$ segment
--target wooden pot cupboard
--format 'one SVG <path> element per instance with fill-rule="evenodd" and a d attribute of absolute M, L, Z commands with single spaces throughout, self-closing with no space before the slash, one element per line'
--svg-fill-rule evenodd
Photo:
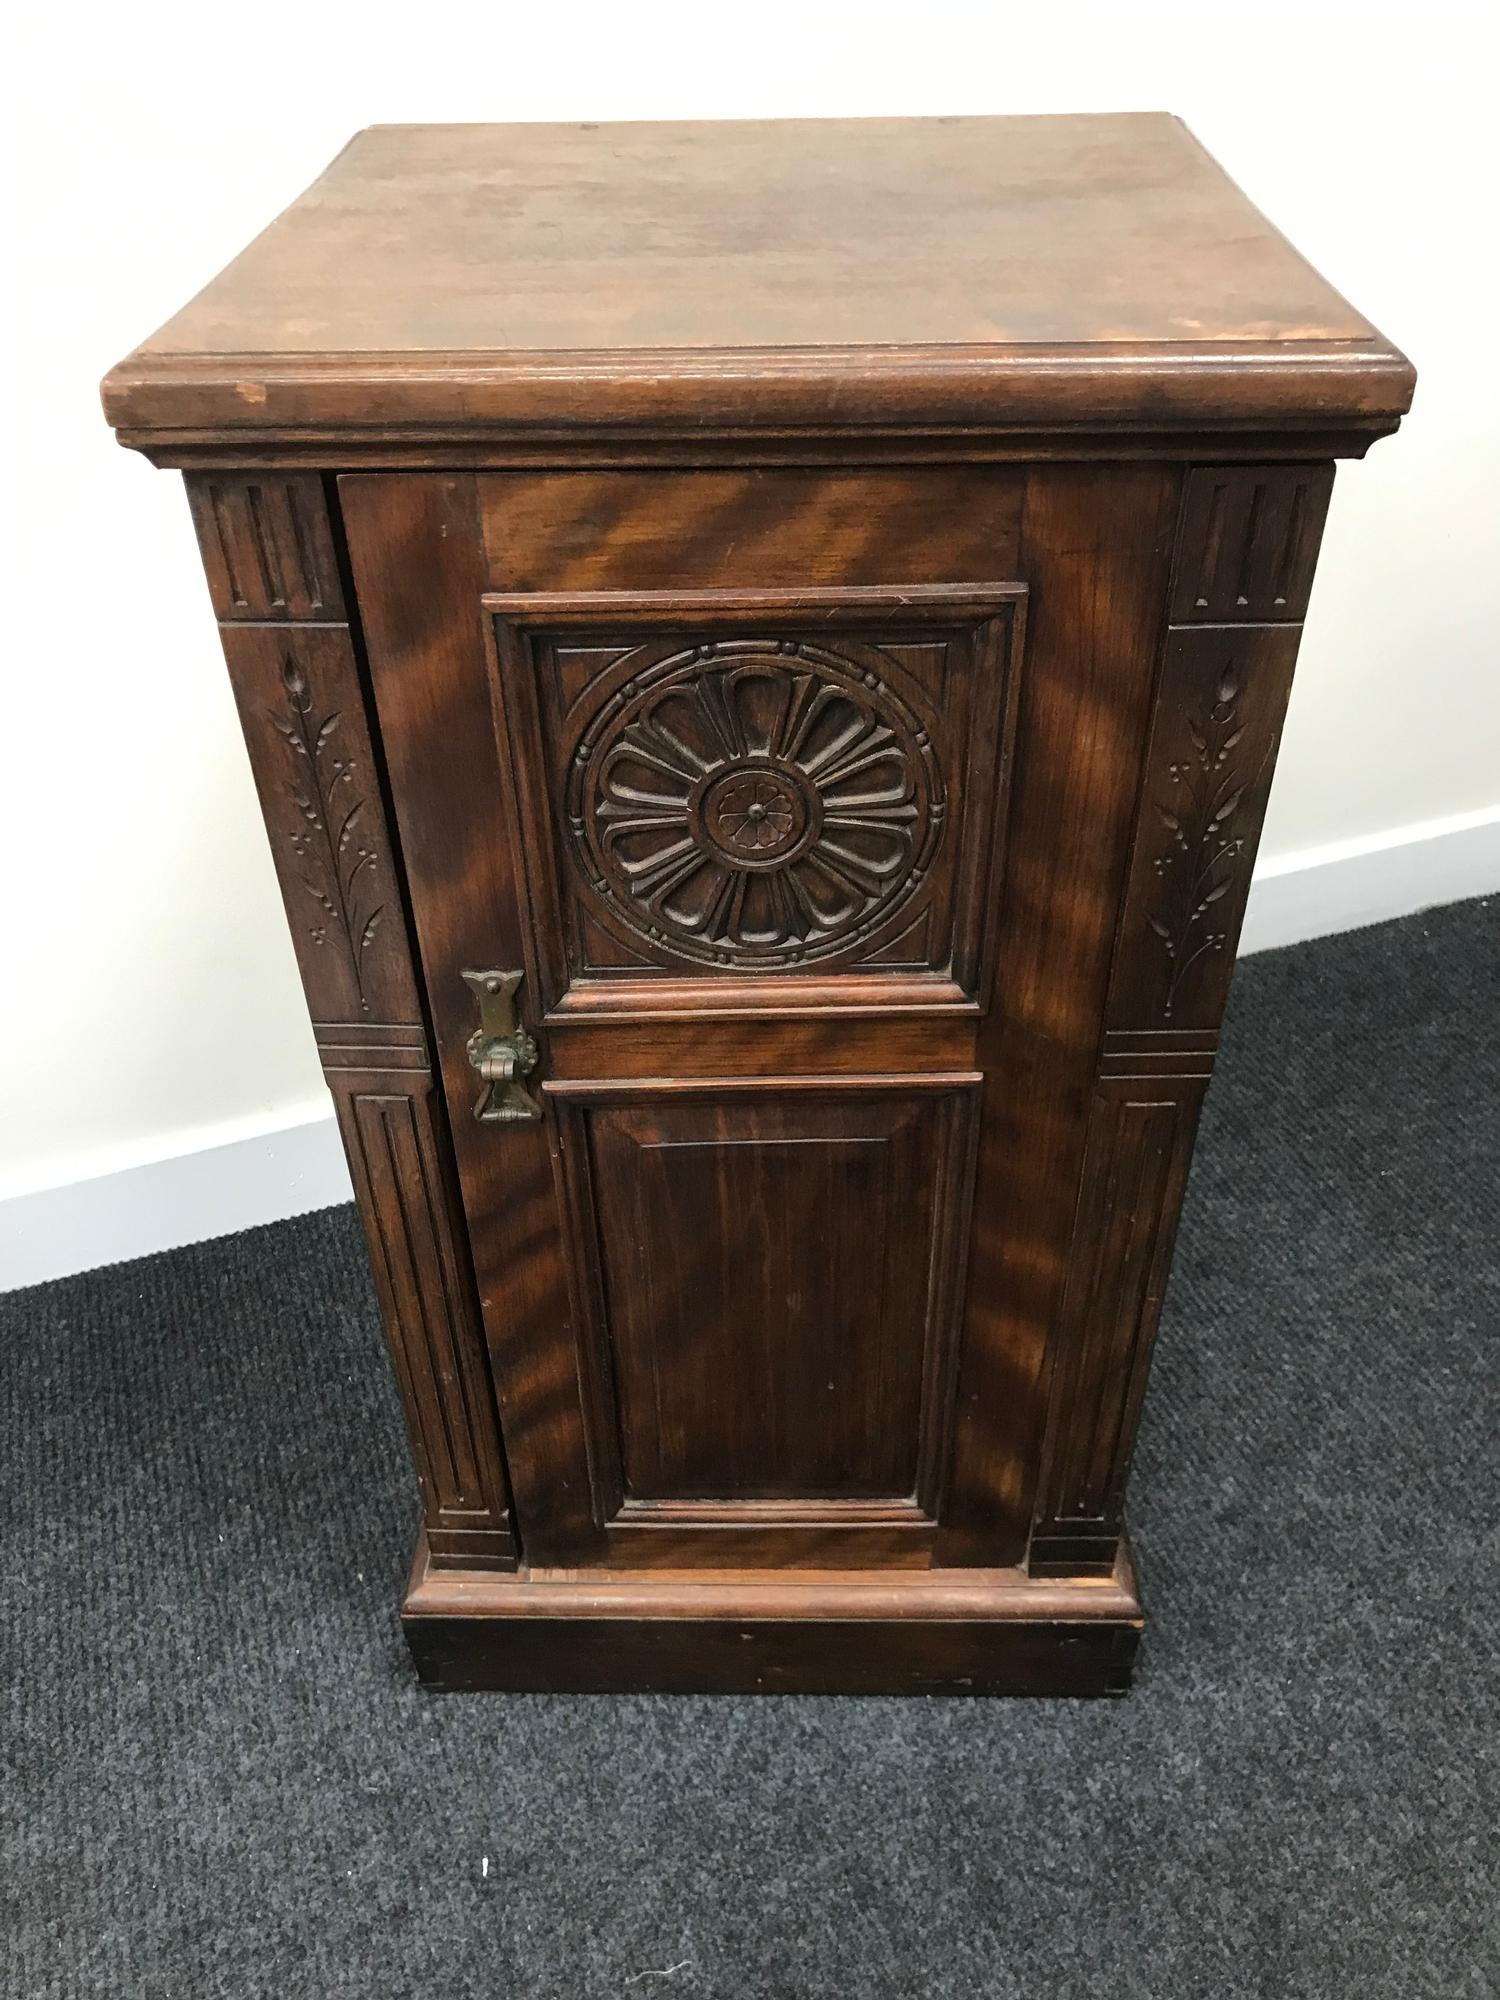
<path fill-rule="evenodd" d="M 1127 1685 L 1142 1623 L 1121 1503 L 1200 1105 L 1211 1068 L 1334 469 L 1399 424 L 1413 369 L 1270 228 L 1174 118 L 1130 116 L 372 129 L 103 387 L 119 439 L 185 479 L 323 1065 L 341 1124 L 419 1477 L 423 1520 L 402 1619 L 422 1679 L 439 1688 L 1116 1693 Z"/>

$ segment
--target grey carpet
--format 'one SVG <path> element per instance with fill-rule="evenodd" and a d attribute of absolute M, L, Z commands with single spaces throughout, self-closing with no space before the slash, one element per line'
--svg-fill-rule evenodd
<path fill-rule="evenodd" d="M 3 1992 L 9 1996 L 493 1996 L 1055 2000 L 1197 1996 L 1481 1996 L 1495 1993 L 1497 1499 L 1492 1386 L 1497 1325 L 1500 904 L 1491 900 L 1252 961 L 1242 969 L 1190 1196 L 1132 1499 L 1150 1623 L 1137 1691 L 1122 1703 L 422 1696 L 409 1678 L 393 1614 L 414 1523 L 398 1420 L 351 1210 L 336 1210 L 1 1300 L 5 1693 Z"/>

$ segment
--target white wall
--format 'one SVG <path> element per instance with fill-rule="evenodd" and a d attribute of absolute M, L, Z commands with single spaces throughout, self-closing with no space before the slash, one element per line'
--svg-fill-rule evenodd
<path fill-rule="evenodd" d="M 979 112 L 1174 108 L 1289 234 L 1419 365 L 1418 407 L 1401 434 L 1340 473 L 1264 850 L 1284 871 L 1301 851 L 1448 816 L 1500 813 L 1500 567 L 1493 226 L 1495 6 L 1185 5 L 986 7 L 576 5 L 551 11 L 482 4 L 151 6 L 123 10 L 26 9 L 9 34 L 16 100 L 4 121 L 5 179 L 22 211 L 8 263 L 19 357 L 7 377 L 8 578 L 0 819 L 7 878 L 3 932 L 14 958 L 0 985 L 0 1195 L 34 1190 L 320 1116 L 325 1103 L 178 479 L 115 447 L 97 409 L 97 378 L 304 186 L 355 128 L 373 121 Z M 1451 842 L 1434 841 L 1411 864 L 1442 901 Z"/>

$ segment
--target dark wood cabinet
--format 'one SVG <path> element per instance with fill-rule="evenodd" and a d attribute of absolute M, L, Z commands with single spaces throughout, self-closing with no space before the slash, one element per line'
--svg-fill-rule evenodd
<path fill-rule="evenodd" d="M 636 127 L 375 128 L 195 302 L 107 379 L 105 405 L 123 440 L 183 469 L 317 1034 L 347 1145 L 423 1493 L 423 1528 L 403 1617 L 420 1671 L 440 1687 L 1119 1691 L 1141 1624 L 1122 1515 L 1125 1480 L 1202 1093 L 1209 1077 L 1333 470 L 1400 421 L 1413 373 L 1256 215 L 1173 119 L 1131 117 Z"/>

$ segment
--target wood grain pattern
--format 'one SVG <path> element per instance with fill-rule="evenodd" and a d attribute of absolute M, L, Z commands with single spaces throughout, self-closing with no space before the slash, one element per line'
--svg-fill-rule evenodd
<path fill-rule="evenodd" d="M 1373 329 L 1252 208 L 1176 119 L 1155 114 L 1110 116 L 373 127 L 357 135 L 300 201 L 146 346 L 156 355 L 604 350 L 1168 342 L 1191 348 L 1222 340 L 1368 339 Z M 496 342 L 495 299 L 504 294 L 503 340 Z"/>
<path fill-rule="evenodd" d="M 548 1090 L 560 1114 L 578 1315 L 592 1410 L 591 1460 L 612 1563 L 660 1563 L 662 1531 L 671 1528 L 676 1562 L 753 1561 L 752 1547 L 784 1562 L 889 1562 L 894 1543 L 884 1526 L 930 1530 L 940 1505 L 952 1398 L 952 1359 L 963 1302 L 977 1077 L 759 1078 L 729 1082 L 578 1084 Z M 922 1560 L 926 1542 L 905 1534 L 906 1560 Z"/>
<path fill-rule="evenodd" d="M 1151 732 L 1143 758 L 1131 865 L 1120 914 L 1064 1300 L 1053 1349 L 1049 1423 L 1029 1566 L 1038 1575 L 1108 1573 L 1119 1545 L 1127 1475 L 1204 1088 L 1211 1073 L 1301 631 L 1290 615 L 1305 605 L 1332 478 L 1332 468 L 1204 468 L 1189 473 L 1178 525 L 1171 599 L 1172 615 L 1202 622 L 1170 625 L 1164 636 Z"/>
<path fill-rule="evenodd" d="M 1025 475 L 983 467 L 889 468 L 862 464 L 858 475 L 798 465 L 720 470 L 527 472 L 485 478 L 480 491 L 487 555 L 496 590 L 510 594 L 883 588 L 893 584 L 938 585 L 982 577 L 1016 578 Z"/>
<path fill-rule="evenodd" d="M 970 1270 L 971 1317 L 963 1349 L 947 1516 L 935 1556 L 942 1563 L 1021 1560 L 1039 1455 L 1045 1382 L 1060 1304 L 1116 916 L 1125 878 L 1179 484 L 1169 468 L 1037 469 L 1028 479 L 1019 566 L 1032 591 L 993 1009 L 981 1028 L 976 1052 L 986 1080 Z M 1016 1524 L 1007 1536 L 995 1537 L 999 1521 Z"/>
<path fill-rule="evenodd" d="M 472 1120 L 474 1086 L 465 1046 L 478 1023 L 462 969 L 527 965 L 520 997 L 523 1023 L 538 987 L 522 907 L 527 886 L 496 761 L 481 600 L 489 584 L 478 531 L 477 498 L 473 479 L 355 476 L 339 484 L 423 968 L 523 1545 L 530 1562 L 585 1561 L 601 1544 L 590 1484 L 576 1470 L 587 1463 L 582 1381 L 574 1345 L 549 1128 L 515 1125 L 500 1135 Z"/>
<path fill-rule="evenodd" d="M 977 1009 L 956 1006 L 940 1014 L 908 1005 L 903 993 L 886 988 L 857 1010 L 814 1002 L 797 1014 L 771 1012 L 764 1002 L 755 1013 L 737 1019 L 713 1015 L 713 1037 L 704 1036 L 704 1014 L 608 1016 L 583 1022 L 570 1015 L 550 1017 L 546 1025 L 547 1067 L 552 1089 L 600 1077 L 691 1080 L 744 1075 L 826 1076 L 971 1072 L 976 1060 Z"/>
<path fill-rule="evenodd" d="M 548 843 L 529 836 L 563 783 L 516 746 L 513 703 L 499 704 L 490 743 L 475 703 L 477 582 L 459 482 L 357 479 L 341 482 L 426 970 L 456 1114 L 470 1093 L 455 1059 L 472 1024 L 459 993 L 464 965 L 517 962 L 504 914 L 512 910 L 525 938 L 526 994 L 549 993 Z M 1048 1063 L 1075 1077 L 1077 1154 L 1134 791 L 1135 749 L 1144 728 L 1177 483 L 1172 473 L 1036 473 L 1025 490 L 1034 562 L 1055 607 L 1042 710 L 1058 733 L 1050 757 L 1069 764 L 1080 733 L 1096 743 L 1096 760 L 1062 804 L 1078 842 L 1068 858 L 1099 883 L 1056 955 L 1072 1029 L 1047 1028 Z M 534 1166 L 541 1134 L 503 1149 L 468 1130 L 456 1143 L 487 1313 L 523 1538 L 537 1561 L 575 1562 L 604 1547 L 610 1503 L 597 1441 L 608 1433 L 588 1375 L 588 1262 L 560 1229 L 570 1201 L 565 1176 L 548 1214 Z M 866 988 L 824 978 L 814 1011 L 762 990 L 732 967 L 704 967 L 699 979 L 663 982 L 662 1000 L 627 981 L 609 1015 L 586 1009 L 558 1043 L 563 1072 L 581 1083 L 663 1073 L 651 1039 L 674 1016 L 697 1044 L 682 1073 L 720 1084 L 764 1075 L 773 1048 L 788 1074 L 814 1075 L 819 1052 L 839 1044 L 832 1025 Z M 936 1539 L 949 1562 L 1015 1560 L 1024 1549 L 1032 1475 L 1025 1452 L 1042 1428 L 1041 1384 L 1049 1321 L 1039 1318 L 1033 1348 L 1018 1361 L 1008 1314 L 1010 1213 L 992 1205 L 976 1233 L 990 1242 L 991 1283 L 965 1310 L 961 1365 L 997 1371 L 996 1392 L 959 1419 L 941 1489 L 963 1497 L 959 1519 L 942 1499 Z M 835 589 L 892 588 L 871 566 L 901 557 L 899 487 L 886 481 L 873 537 L 852 497 L 795 476 L 778 497 L 769 474 L 747 488 L 751 521 L 774 518 L 789 566 L 798 542 L 829 568 L 828 519 L 849 522 L 848 567 Z M 1036 878 L 1019 901 L 992 875 L 998 965 L 1012 958 L 1024 986 L 1075 890 L 1049 875 L 1050 802 L 1026 826 Z M 866 996 L 862 1048 L 874 1052 L 873 1076 L 928 1071 L 913 980 L 888 966 Z M 988 1105 L 1004 1111 L 1016 1084 L 1014 1024 L 950 983 L 938 1004 L 955 1010 L 942 1045 L 985 1068 Z M 489 524 L 506 518 L 505 499 L 521 495 L 528 553 L 519 557 L 519 532 L 490 538 L 544 595 L 573 560 L 572 515 L 564 516 L 553 569 L 544 545 L 542 509 L 526 514 L 523 482 L 482 482 L 478 499 Z M 1008 473 L 961 484 L 942 507 L 960 556 L 969 552 L 977 510 L 1019 551 L 1015 482 Z M 724 554 L 723 592 L 751 590 L 760 551 L 752 533 L 742 582 L 729 488 L 724 507 L 678 543 L 682 575 L 700 574 L 706 537 Z M 650 506 L 657 488 L 642 481 L 604 510 L 625 554 L 590 566 L 646 618 L 629 584 L 629 552 L 646 540 L 633 508 Z M 926 475 L 910 482 L 911 516 L 935 566 L 937 494 Z M 559 685 L 585 690 L 597 664 L 590 630 L 570 638 Z M 540 1018 L 543 1080 L 566 1007 Z M 1056 1071 L 1036 1084 L 1031 1118 L 1051 1116 Z M 1060 1274 L 1070 1208 L 1059 1206 L 1050 1241 Z M 992 1170 L 1027 1180 L 992 1140 Z M 681 1560 L 692 1539 L 681 1522 L 669 1525 Z M 1095 693 L 1078 674 L 1080 656 L 1101 680 Z M 793 1561 L 800 1538 L 786 1532 L 780 1548 Z M 570 1143 L 562 1131 L 553 1141 L 566 1168 Z M 975 655 L 964 672 L 994 671 Z M 540 1482 L 529 1503 L 532 1452 Z M 831 1072 L 851 1073 L 846 1051 Z M 659 589 L 682 590 L 670 572 Z"/>
<path fill-rule="evenodd" d="M 1175 119 L 1145 116 L 373 128 L 359 135 L 308 192 L 193 302 L 107 379 L 109 419 L 146 442 L 194 433 L 247 443 L 258 433 L 451 437 L 501 430 L 645 426 L 700 434 L 708 428 L 1117 423 L 1393 423 L 1410 401 L 1411 369 L 1265 222 Z"/>

